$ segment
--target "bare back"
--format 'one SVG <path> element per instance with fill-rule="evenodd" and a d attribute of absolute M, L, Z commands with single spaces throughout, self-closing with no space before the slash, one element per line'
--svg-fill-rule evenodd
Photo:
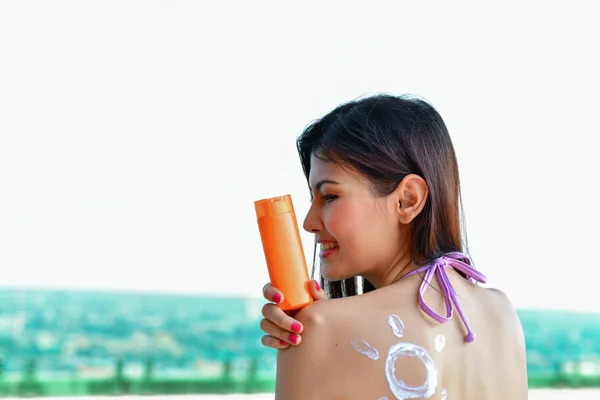
<path fill-rule="evenodd" d="M 322 377 L 326 383 L 324 399 L 362 400 L 426 398 L 433 399 L 455 399 L 518 400 L 527 398 L 527 378 L 524 339 L 520 323 L 510 302 L 501 292 L 472 284 L 452 270 L 448 270 L 448 275 L 458 295 L 463 309 L 476 336 L 473 342 L 465 343 L 466 328 L 455 309 L 451 321 L 441 324 L 425 314 L 416 303 L 421 277 L 413 276 L 394 284 L 363 295 L 315 303 L 305 309 L 317 330 L 321 342 L 319 360 L 327 366 L 320 370 L 331 371 Z M 425 302 L 434 310 L 444 316 L 446 311 L 441 291 L 435 278 L 424 295 Z"/>

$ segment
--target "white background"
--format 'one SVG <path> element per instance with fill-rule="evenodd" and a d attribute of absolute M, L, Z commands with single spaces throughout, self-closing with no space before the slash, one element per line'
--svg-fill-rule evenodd
<path fill-rule="evenodd" d="M 346 2 L 288 2 L 108 1 L 1 1 L 0 5 L 0 286 L 185 292 L 258 296 L 268 278 L 254 214 L 253 200 L 291 193 L 300 221 L 307 209 L 309 197 L 295 148 L 295 138 L 308 123 L 345 101 L 377 92 L 418 94 L 430 101 L 444 117 L 452 136 L 459 159 L 471 254 L 478 268 L 489 276 L 489 284 L 507 292 L 516 306 L 600 311 L 594 274 L 599 270 L 598 154 L 600 69 L 597 53 L 600 31 L 592 8 L 576 2 L 481 6 L 466 3 L 368 2 L 359 7 Z M 304 233 L 305 251 L 312 256 L 312 238 Z"/>

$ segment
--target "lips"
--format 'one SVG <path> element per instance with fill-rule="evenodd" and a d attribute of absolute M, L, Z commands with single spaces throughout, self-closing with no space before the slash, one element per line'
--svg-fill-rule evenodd
<path fill-rule="evenodd" d="M 321 249 L 319 254 L 321 258 L 325 258 L 333 254 L 339 250 L 339 246 L 337 242 L 333 241 L 321 241 L 320 244 Z"/>

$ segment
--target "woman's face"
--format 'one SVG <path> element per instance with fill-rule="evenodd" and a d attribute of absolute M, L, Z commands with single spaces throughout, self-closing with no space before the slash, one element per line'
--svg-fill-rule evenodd
<path fill-rule="evenodd" d="M 335 281 L 356 276 L 369 276 L 385 274 L 408 253 L 408 228 L 398 221 L 397 214 L 398 203 L 393 194 L 382 198 L 374 194 L 367 180 L 355 170 L 333 163 L 323 161 L 312 155 L 309 179 L 312 201 L 303 225 L 307 232 L 315 233 L 320 244 L 319 253 L 322 263 L 322 273 L 326 280 Z"/>

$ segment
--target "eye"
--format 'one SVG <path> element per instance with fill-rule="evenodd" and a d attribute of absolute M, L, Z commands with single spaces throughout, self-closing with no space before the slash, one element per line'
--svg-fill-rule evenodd
<path fill-rule="evenodd" d="M 322 194 L 321 199 L 327 203 L 329 203 L 333 201 L 339 197 L 335 195 Z"/>

